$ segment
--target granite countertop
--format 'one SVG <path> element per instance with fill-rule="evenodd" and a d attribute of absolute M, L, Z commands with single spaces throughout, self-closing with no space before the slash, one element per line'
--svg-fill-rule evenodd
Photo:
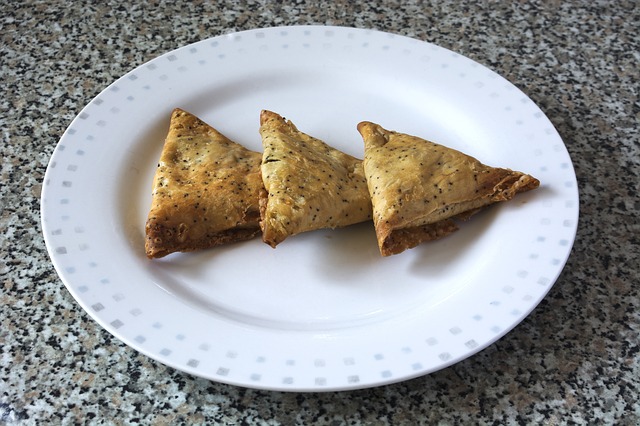
<path fill-rule="evenodd" d="M 353 424 L 640 424 L 640 318 L 638 221 L 640 180 L 638 66 L 640 9 L 634 1 L 516 2 L 370 2 L 366 5 L 343 1 L 316 6 L 253 1 L 193 2 L 156 2 L 129 7 L 115 1 L 91 3 L 81 9 L 66 1 L 4 2 L 1 23 L 2 134 L 0 182 L 0 321 L 0 424 L 134 423 Z M 288 393 L 246 389 L 200 379 L 165 366 L 129 348 L 100 327 L 77 304 L 58 277 L 48 257 L 41 230 L 39 204 L 43 178 L 50 157 L 62 133 L 83 106 L 114 80 L 146 61 L 188 43 L 239 30 L 289 24 L 325 24 L 377 29 L 425 40 L 460 53 L 503 75 L 535 101 L 558 129 L 574 162 L 580 193 L 580 219 L 575 245 L 565 268 L 547 297 L 522 323 L 496 343 L 472 357 L 434 374 L 391 385 L 348 392 Z"/>

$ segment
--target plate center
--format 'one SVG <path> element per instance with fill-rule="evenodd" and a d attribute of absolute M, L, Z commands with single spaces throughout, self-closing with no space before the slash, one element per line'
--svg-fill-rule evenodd
<path fill-rule="evenodd" d="M 149 262 L 147 269 L 157 285 L 192 308 L 205 311 L 209 314 L 256 326 L 287 330 L 324 330 L 353 327 L 389 319 L 396 316 L 424 312 L 448 299 L 469 284 L 483 262 L 482 231 L 492 222 L 492 213 L 476 218 L 464 231 L 443 240 L 427 244 L 395 256 L 384 258 L 379 254 L 372 223 L 368 222 L 340 229 L 315 231 L 291 237 L 273 249 L 258 239 L 194 253 L 179 253 Z"/>

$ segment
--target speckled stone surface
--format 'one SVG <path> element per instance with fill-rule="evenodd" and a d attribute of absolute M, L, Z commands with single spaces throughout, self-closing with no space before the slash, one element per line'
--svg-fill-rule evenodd
<path fill-rule="evenodd" d="M 203 423 L 256 424 L 640 424 L 640 276 L 639 175 L 640 165 L 639 32 L 640 8 L 635 1 L 515 2 L 367 2 L 358 6 L 344 0 L 323 5 L 308 1 L 286 6 L 265 1 L 181 2 L 147 2 L 132 6 L 113 1 L 93 3 L 81 10 L 70 2 L 29 0 L 21 2 L 0 1 L 1 114 L 0 231 L 0 423 L 13 424 L 126 424 L 138 422 L 158 424 Z M 579 182 L 581 217 L 574 250 L 559 280 L 539 307 L 511 333 L 479 354 L 442 371 L 402 383 L 360 391 L 314 394 L 282 393 L 245 389 L 199 379 L 168 368 L 125 346 L 95 323 L 70 296 L 51 265 L 41 236 L 39 202 L 43 174 L 57 141 L 76 113 L 108 84 L 135 67 L 169 50 L 209 37 L 240 30 L 286 24 L 326 24 L 378 29 L 430 41 L 476 60 L 512 81 L 537 103 L 557 127 L 572 157 Z"/>

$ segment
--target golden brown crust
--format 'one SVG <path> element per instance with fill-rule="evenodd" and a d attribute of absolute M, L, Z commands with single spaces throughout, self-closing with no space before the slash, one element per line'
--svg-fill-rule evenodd
<path fill-rule="evenodd" d="M 465 218 L 486 206 L 496 202 L 509 200 L 517 193 L 539 187 L 539 181 L 531 176 L 507 169 L 490 167 L 463 153 L 417 137 L 387 130 L 372 122 L 360 122 L 357 127 L 365 143 L 364 169 L 373 206 L 373 217 L 380 249 L 383 255 L 396 254 L 421 242 L 439 238 L 458 229 L 451 219 Z"/>
<path fill-rule="evenodd" d="M 260 172 L 261 154 L 247 149 L 230 140 L 195 116 L 180 109 L 175 109 L 172 114 L 170 125 L 153 183 L 152 202 L 145 228 L 146 237 L 145 244 L 146 253 L 149 258 L 159 258 L 171 253 L 198 250 L 232 242 L 250 239 L 259 233 L 259 216 L 258 193 L 262 187 Z"/>
<path fill-rule="evenodd" d="M 387 256 L 400 253 L 408 249 L 415 247 L 423 242 L 439 239 L 456 231 L 458 227 L 454 221 L 450 219 L 446 219 L 435 223 L 426 225 L 390 230 L 381 229 L 386 236 L 383 240 L 380 251 L 383 256 Z"/>
<path fill-rule="evenodd" d="M 273 112 L 264 110 L 260 116 L 260 131 L 264 149 L 261 168 L 265 190 L 261 197 L 261 225 L 264 241 L 274 247 L 288 237 L 303 232 L 324 228 L 332 228 L 341 227 L 371 219 L 371 204 L 361 160 L 331 147 L 322 141 L 299 131 L 294 124 Z"/>

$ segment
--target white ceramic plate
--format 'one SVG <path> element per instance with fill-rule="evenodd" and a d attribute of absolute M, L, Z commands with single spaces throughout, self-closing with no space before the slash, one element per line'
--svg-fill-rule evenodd
<path fill-rule="evenodd" d="M 133 348 L 169 366 L 216 381 L 255 388 L 298 391 L 323 391 L 370 387 L 424 375 L 460 361 L 496 341 L 527 316 L 553 285 L 568 257 L 575 235 L 578 217 L 578 198 L 575 174 L 565 146 L 549 120 L 529 98 L 502 77 L 463 56 L 425 42 L 386 33 L 341 27 L 302 26 L 260 29 L 211 38 L 167 53 L 123 76 L 92 100 L 71 124 L 56 147 L 46 174 L 42 200 L 42 221 L 47 247 L 60 277 L 76 300 L 101 326 Z M 187 109 L 244 146 L 261 151 L 257 120 L 261 109 L 271 109 L 291 119 L 302 130 L 360 158 L 364 147 L 355 125 L 362 120 L 376 121 L 387 128 L 424 137 L 463 151 L 488 164 L 524 171 L 541 179 L 541 188 L 479 214 L 452 236 L 388 258 L 380 257 L 370 222 L 344 229 L 312 232 L 290 238 L 273 250 L 259 239 L 196 253 L 171 255 L 155 262 L 144 258 L 143 228 L 149 206 L 152 178 L 173 107 Z"/>

